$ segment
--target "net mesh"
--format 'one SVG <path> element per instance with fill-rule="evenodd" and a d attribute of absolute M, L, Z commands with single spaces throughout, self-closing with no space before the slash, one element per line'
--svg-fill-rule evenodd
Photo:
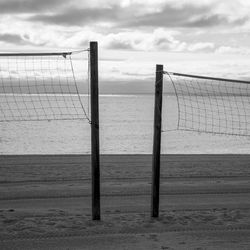
<path fill-rule="evenodd" d="M 79 95 L 82 90 L 81 85 L 88 85 L 88 52 L 85 50 L 78 53 L 71 52 L 59 54 L 54 53 L 26 54 L 0 54 L 0 122 L 11 121 L 28 121 L 51 120 L 62 120 L 85 119 L 89 119 L 88 110 L 88 101 L 82 102 L 83 96 Z M 80 64 L 85 75 L 82 77 L 75 74 Z M 84 56 L 85 62 L 83 60 Z"/>
<path fill-rule="evenodd" d="M 245 81 L 216 78 L 206 77 L 202 76 L 186 75 L 178 73 L 174 73 L 164 72 L 167 76 L 168 81 L 172 83 L 175 94 L 177 98 L 178 108 L 178 118 L 177 129 L 218 134 L 235 135 L 250 135 L 250 82 Z"/>

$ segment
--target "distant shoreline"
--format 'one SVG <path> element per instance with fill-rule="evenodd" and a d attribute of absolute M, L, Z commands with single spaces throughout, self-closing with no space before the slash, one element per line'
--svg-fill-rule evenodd
<path fill-rule="evenodd" d="M 78 96 L 78 95 L 77 93 L 0 93 L 0 96 L 46 96 Z M 102 93 L 98 95 L 102 97 L 104 97 L 113 96 L 111 97 L 120 96 L 124 97 L 129 96 L 154 96 L 154 93 Z M 199 94 L 193 94 L 189 93 L 181 96 L 187 96 L 206 97 L 215 97 L 219 96 L 236 97 L 238 96 L 243 97 L 248 97 L 250 96 L 246 93 L 247 94 L 238 93 L 240 94 L 232 94 L 228 93 L 222 94 L 203 94 L 205 95 Z M 166 92 L 162 94 L 165 95 L 172 96 L 176 96 L 176 93 Z M 87 96 L 91 94 L 85 93 L 80 93 L 79 96 Z"/>

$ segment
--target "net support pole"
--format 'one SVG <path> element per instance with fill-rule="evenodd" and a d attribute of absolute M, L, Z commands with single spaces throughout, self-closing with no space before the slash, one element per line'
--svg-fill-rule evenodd
<path fill-rule="evenodd" d="M 101 216 L 100 211 L 100 160 L 99 137 L 99 106 L 98 73 L 98 42 L 90 42 L 90 62 L 91 96 L 91 157 L 92 179 L 92 220 L 100 220 Z"/>
<path fill-rule="evenodd" d="M 161 133 L 162 111 L 162 103 L 163 81 L 163 65 L 156 65 L 156 69 L 155 92 L 155 96 L 154 119 L 154 125 L 153 146 L 152 169 L 152 179 L 151 202 L 151 217 L 156 217 L 156 219 L 159 215 L 159 202 L 160 180 L 160 165 L 161 143 Z"/>

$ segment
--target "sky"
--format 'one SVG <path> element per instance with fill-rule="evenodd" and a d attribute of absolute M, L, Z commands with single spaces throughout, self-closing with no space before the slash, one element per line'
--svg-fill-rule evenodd
<path fill-rule="evenodd" d="M 156 64 L 163 64 L 165 70 L 184 73 L 246 79 L 250 79 L 250 1 L 244 0 L 148 0 L 64 0 L 0 0 L 0 47 L 1 51 L 72 50 L 89 48 L 89 41 L 98 41 L 99 47 L 99 71 L 101 91 L 105 93 L 128 93 L 147 92 L 152 90 Z"/>

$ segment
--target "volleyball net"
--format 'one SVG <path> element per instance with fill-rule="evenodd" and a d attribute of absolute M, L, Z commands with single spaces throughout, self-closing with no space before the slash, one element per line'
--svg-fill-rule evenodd
<path fill-rule="evenodd" d="M 0 53 L 0 122 L 21 121 L 61 120 L 89 119 L 89 103 L 88 99 L 89 93 L 89 48 L 84 50 L 58 53 Z"/>
<path fill-rule="evenodd" d="M 180 73 L 164 71 L 163 65 L 156 65 L 155 90 L 154 123 L 152 165 L 151 210 L 151 217 L 159 217 L 160 187 L 161 143 L 162 132 L 173 130 L 178 130 L 209 133 L 222 135 L 245 136 L 250 136 L 250 81 L 228 79 L 224 78 L 219 78 L 197 75 L 184 74 Z M 177 120 L 175 129 L 169 129 L 169 124 L 165 121 L 174 117 Z M 162 107 L 163 100 L 166 101 Z M 175 121 L 171 121 L 174 125 Z"/>
<path fill-rule="evenodd" d="M 202 132 L 218 134 L 235 135 L 250 135 L 250 81 L 245 81 L 194 75 L 190 75 L 163 71 L 163 74 L 167 76 L 163 78 L 173 85 L 173 93 L 176 97 L 178 110 L 178 115 L 177 130 L 181 130 Z"/>
<path fill-rule="evenodd" d="M 71 120 L 86 119 L 90 124 L 90 131 L 91 147 L 90 152 L 91 156 L 92 206 L 92 220 L 100 220 L 100 158 L 99 135 L 99 92 L 98 69 L 98 43 L 95 41 L 90 41 L 89 48 L 77 51 L 62 52 L 20 53 L 0 53 L 0 122 L 7 122 L 65 120 Z M 81 164 L 88 169 L 88 161 Z"/>

